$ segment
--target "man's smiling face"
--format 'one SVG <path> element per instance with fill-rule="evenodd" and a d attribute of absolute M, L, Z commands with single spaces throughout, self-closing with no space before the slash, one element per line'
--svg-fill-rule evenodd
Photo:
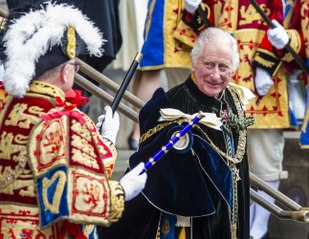
<path fill-rule="evenodd" d="M 225 42 L 208 42 L 204 47 L 203 51 L 198 60 L 197 64 L 192 65 L 192 72 L 194 76 L 196 84 L 200 91 L 207 95 L 207 96 L 214 97 L 218 96 L 227 86 L 230 78 L 233 74 L 232 67 L 232 49 L 230 45 Z"/>

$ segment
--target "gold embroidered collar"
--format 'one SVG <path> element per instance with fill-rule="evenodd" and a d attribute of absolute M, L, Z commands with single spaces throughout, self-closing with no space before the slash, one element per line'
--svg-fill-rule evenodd
<path fill-rule="evenodd" d="M 32 81 L 29 87 L 29 92 L 28 90 L 27 94 L 38 94 L 47 96 L 55 98 L 56 97 L 60 97 L 64 102 L 65 98 L 65 94 L 61 89 L 54 85 L 41 81 L 35 80 L 33 81 Z"/>

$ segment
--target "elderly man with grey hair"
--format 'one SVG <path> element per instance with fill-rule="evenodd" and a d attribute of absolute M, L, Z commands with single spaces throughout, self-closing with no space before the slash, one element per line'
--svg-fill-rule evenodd
<path fill-rule="evenodd" d="M 191 53 L 192 72 L 185 82 L 176 86 L 167 92 L 159 89 L 155 92 L 151 100 L 142 108 L 139 116 L 141 133 L 139 150 L 131 156 L 129 163 L 130 168 L 149 159 L 178 132 L 185 127 L 192 118 L 199 112 L 203 112 L 205 117 L 174 145 L 153 167 L 148 170 L 148 177 L 143 193 L 125 204 L 126 210 L 119 222 L 104 230 L 103 236 L 107 239 L 129 238 L 134 239 L 154 238 L 191 239 L 245 239 L 249 238 L 249 185 L 248 166 L 246 148 L 246 135 L 247 127 L 253 121 L 245 116 L 245 105 L 253 95 L 251 91 L 229 82 L 239 63 L 239 59 L 236 42 L 232 36 L 218 28 L 208 28 L 200 34 Z M 210 123 L 212 116 L 214 120 Z"/>

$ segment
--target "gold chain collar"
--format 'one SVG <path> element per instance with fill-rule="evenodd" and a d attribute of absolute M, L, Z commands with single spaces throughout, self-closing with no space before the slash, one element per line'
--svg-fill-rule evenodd
<path fill-rule="evenodd" d="M 228 160 L 235 164 L 237 164 L 241 162 L 245 153 L 246 149 L 247 128 L 239 129 L 238 134 L 239 132 L 238 143 L 237 148 L 234 157 L 229 156 L 228 154 L 224 152 L 217 146 L 216 146 L 206 133 L 197 125 L 196 124 L 196 128 L 200 130 L 205 137 L 209 142 L 211 146 L 215 149 L 215 151 Z M 241 102 L 236 95 L 238 94 L 234 91 L 235 90 L 230 89 L 237 111 L 237 115 L 238 115 L 240 121 L 245 122 L 246 122 L 246 119 L 242 109 Z"/>

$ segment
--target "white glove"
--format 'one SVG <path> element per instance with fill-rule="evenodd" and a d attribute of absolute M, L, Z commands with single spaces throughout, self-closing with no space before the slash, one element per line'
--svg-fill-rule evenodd
<path fill-rule="evenodd" d="M 274 47 L 275 47 L 280 50 L 281 49 L 282 49 L 287 45 L 289 41 L 289 37 L 286 31 L 281 24 L 276 21 L 277 20 L 272 20 L 272 22 L 275 26 L 275 28 L 271 29 L 270 29 L 267 31 L 268 39 Z"/>
<path fill-rule="evenodd" d="M 110 106 L 105 106 L 104 110 L 106 111 L 105 115 L 102 115 L 98 117 L 98 122 L 96 125 L 96 127 L 100 130 L 102 124 L 103 124 L 102 129 L 101 136 L 104 138 L 108 139 L 114 144 L 116 144 L 116 139 L 119 129 L 120 125 L 119 114 L 116 112 L 112 113 L 112 110 Z"/>
<path fill-rule="evenodd" d="M 269 73 L 261 68 L 257 67 L 256 69 L 255 80 L 255 84 L 256 90 L 259 96 L 263 96 L 266 95 L 269 90 L 273 85 L 274 83 Z"/>
<path fill-rule="evenodd" d="M 146 172 L 140 175 L 144 168 L 144 164 L 145 163 L 141 162 L 134 168 L 120 179 L 120 183 L 124 189 L 125 193 L 125 201 L 129 201 L 135 197 L 142 191 L 145 186 L 147 176 Z"/>
<path fill-rule="evenodd" d="M 197 10 L 197 9 L 201 2 L 201 0 L 185 0 L 185 8 L 190 14 L 194 15 L 196 10 Z"/>

